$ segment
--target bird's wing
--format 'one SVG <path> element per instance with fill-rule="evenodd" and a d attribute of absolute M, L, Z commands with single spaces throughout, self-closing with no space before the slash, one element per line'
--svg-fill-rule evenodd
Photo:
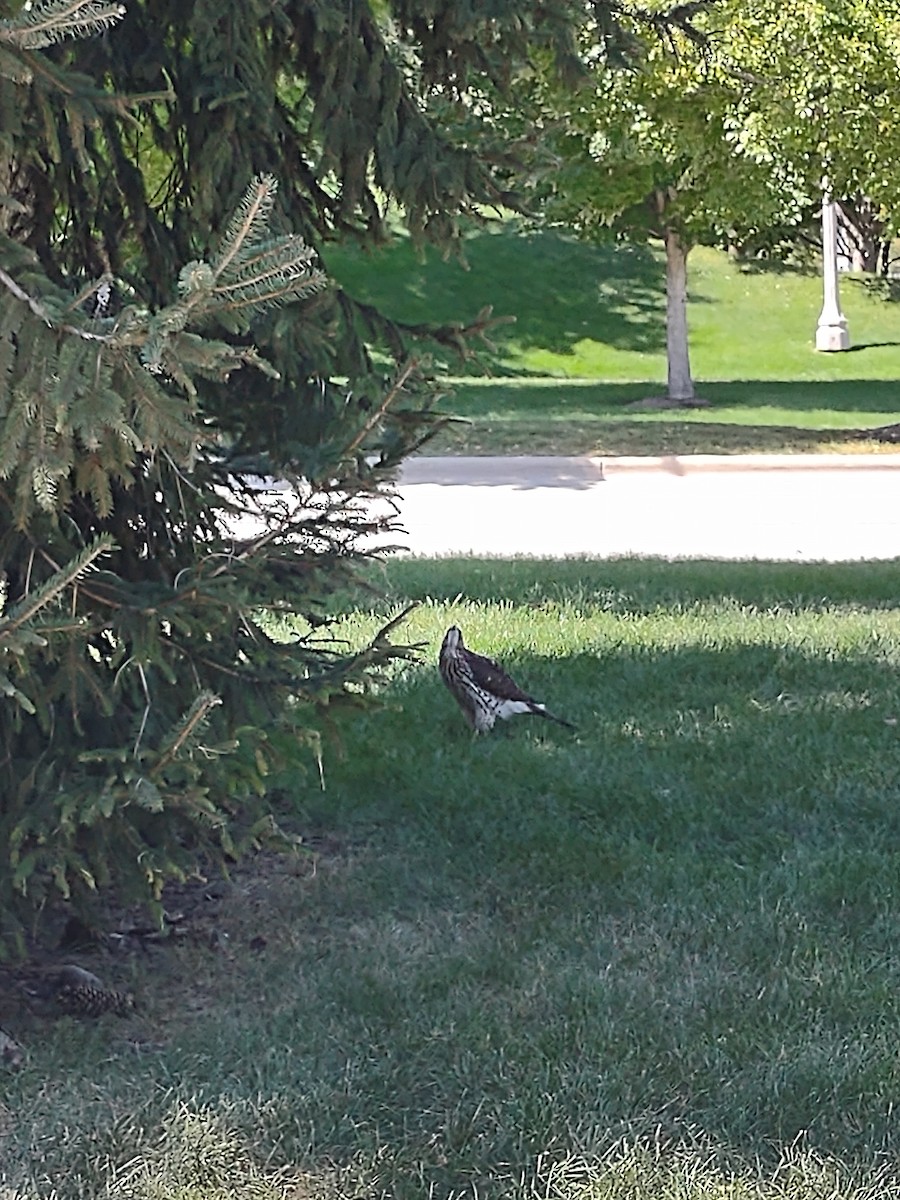
<path fill-rule="evenodd" d="M 503 700 L 533 702 L 533 698 L 521 689 L 498 663 L 483 655 L 467 650 L 467 660 L 473 679 L 477 686 Z"/>

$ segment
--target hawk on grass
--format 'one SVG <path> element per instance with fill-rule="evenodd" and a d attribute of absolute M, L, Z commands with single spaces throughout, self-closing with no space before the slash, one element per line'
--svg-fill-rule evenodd
<path fill-rule="evenodd" d="M 575 728 L 571 723 L 554 715 L 520 688 L 498 663 L 467 648 L 464 644 L 460 629 L 454 625 L 446 633 L 440 650 L 439 663 L 440 675 L 475 733 L 490 731 L 498 718 L 504 720 L 516 714 L 531 714 L 549 719 L 569 728 Z"/>

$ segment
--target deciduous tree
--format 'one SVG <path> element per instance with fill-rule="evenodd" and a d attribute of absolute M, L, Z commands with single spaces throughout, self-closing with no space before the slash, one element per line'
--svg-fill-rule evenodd
<path fill-rule="evenodd" d="M 744 81 L 734 119 L 735 136 L 742 151 L 808 195 L 820 197 L 824 176 L 840 206 L 851 259 L 855 267 L 872 271 L 877 265 L 879 243 L 894 234 L 900 208 L 900 135 L 892 101 L 900 88 L 900 7 L 895 0 L 873 6 L 861 0 L 808 0 L 787 6 L 771 0 L 733 0 L 722 9 L 723 30 L 717 46 L 723 68 Z"/>
<path fill-rule="evenodd" d="M 589 26 L 584 32 L 586 57 L 596 65 L 594 79 L 572 96 L 551 87 L 544 90 L 544 104 L 556 117 L 558 168 L 553 174 L 549 211 L 586 238 L 621 237 L 658 239 L 665 248 L 668 402 L 691 405 L 697 399 L 690 363 L 687 318 L 687 266 L 690 249 L 699 242 L 721 244 L 736 234 L 764 227 L 783 211 L 785 200 L 781 183 L 757 158 L 743 153 L 736 143 L 734 121 L 743 86 L 735 72 L 722 69 L 713 24 L 717 14 L 700 11 L 686 28 L 670 28 L 661 36 L 649 36 L 640 21 L 634 26 L 635 36 L 644 31 L 644 52 L 627 70 L 610 70 L 605 44 Z"/>

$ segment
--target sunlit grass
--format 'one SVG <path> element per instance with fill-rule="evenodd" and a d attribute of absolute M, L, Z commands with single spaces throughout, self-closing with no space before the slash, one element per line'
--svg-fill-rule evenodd
<path fill-rule="evenodd" d="M 471 426 L 453 426 L 427 447 L 427 453 L 696 453 L 868 451 L 884 445 L 847 434 L 892 423 L 897 419 L 896 381 L 900 376 L 900 336 L 897 332 L 897 306 L 887 289 L 861 277 L 843 277 L 842 299 L 854 347 L 851 353 L 817 353 L 813 345 L 822 300 L 821 281 L 814 272 L 787 271 L 764 263 L 739 264 L 717 251 L 700 247 L 691 254 L 689 319 L 693 367 L 698 393 L 712 407 L 680 411 L 632 411 L 628 404 L 666 391 L 664 273 L 660 248 L 651 245 L 588 246 L 556 231 L 524 232 L 509 224 L 491 232 L 473 232 L 466 242 L 468 269 L 430 254 L 421 260 L 402 242 L 372 258 L 335 250 L 328 266 L 352 293 L 383 306 L 390 315 L 412 322 L 465 320 L 490 303 L 496 315 L 516 317 L 491 331 L 492 348 L 479 347 L 478 359 L 464 364 L 438 351 L 437 362 L 451 380 L 452 394 L 443 407 L 471 420 Z"/>

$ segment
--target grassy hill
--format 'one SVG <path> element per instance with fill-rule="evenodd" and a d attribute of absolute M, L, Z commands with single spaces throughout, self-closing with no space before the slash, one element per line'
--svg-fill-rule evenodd
<path fill-rule="evenodd" d="M 884 280 L 842 277 L 842 303 L 854 347 L 847 353 L 821 354 L 813 346 L 822 293 L 818 275 L 759 263 L 737 264 L 722 252 L 700 247 L 691 254 L 689 319 L 693 368 L 699 394 L 710 408 L 635 412 L 628 405 L 665 391 L 665 299 L 662 250 L 650 245 L 588 246 L 557 231 L 522 231 L 507 223 L 491 231 L 472 232 L 465 241 L 466 263 L 445 262 L 432 252 L 420 260 L 408 242 L 371 255 L 332 250 L 327 268 L 352 294 L 375 303 L 400 321 L 465 321 L 487 303 L 501 319 L 475 360 L 437 359 L 453 390 L 444 407 L 472 422 L 445 433 L 428 448 L 431 453 L 661 453 L 886 449 L 882 444 L 857 439 L 857 431 L 895 422 L 900 412 L 900 310 Z"/>

